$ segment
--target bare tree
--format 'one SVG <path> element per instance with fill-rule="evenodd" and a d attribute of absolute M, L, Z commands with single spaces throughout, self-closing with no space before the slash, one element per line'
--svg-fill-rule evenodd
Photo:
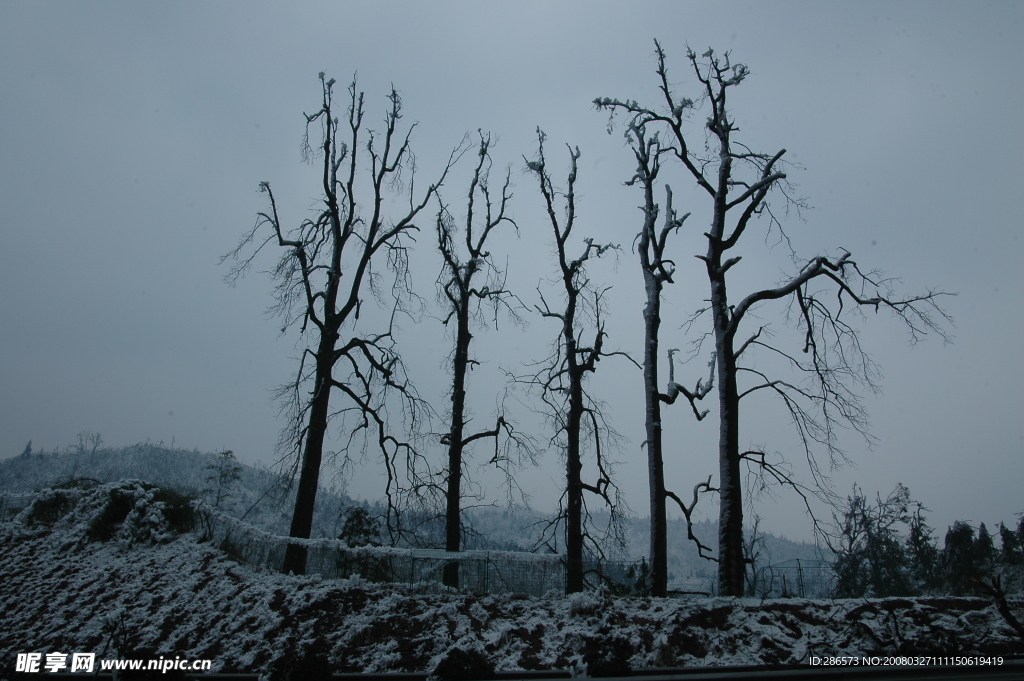
<path fill-rule="evenodd" d="M 815 454 L 815 444 L 824 447 L 833 466 L 846 460 L 838 445 L 837 430 L 847 424 L 867 437 L 866 414 L 858 396 L 858 388 L 876 389 L 877 368 L 861 346 L 859 337 L 849 318 L 857 308 L 886 309 L 907 325 L 913 342 L 933 331 L 946 338 L 939 323 L 949 319 L 936 302 L 941 293 L 931 291 L 913 297 L 898 297 L 892 290 L 893 280 L 862 270 L 848 252 L 801 261 L 793 259 L 799 270 L 777 286 L 757 290 L 730 304 L 725 276 L 742 258 L 730 255 L 753 220 L 760 217 L 788 243 L 784 230 L 767 200 L 770 192 L 775 189 L 790 206 L 801 207 L 789 194 L 782 160 L 785 150 L 770 154 L 755 152 L 732 138 L 737 129 L 726 107 L 727 92 L 748 77 L 749 69 L 709 50 L 699 57 L 690 49 L 688 58 L 702 90 L 698 101 L 677 97 L 670 86 L 662 47 L 656 43 L 659 82 L 664 108 L 656 111 L 634 102 L 603 98 L 594 102 L 600 108 L 626 112 L 644 125 L 658 126 L 671 142 L 671 152 L 712 201 L 713 209 L 706 254 L 698 256 L 705 264 L 710 287 L 710 310 L 716 355 L 720 426 L 719 448 L 720 500 L 719 541 L 719 591 L 724 595 L 743 595 L 744 570 L 741 462 L 765 484 L 772 482 L 796 489 L 810 509 L 808 494 L 835 501 Z M 798 433 L 815 484 L 801 484 L 787 464 L 773 462 L 762 448 L 741 451 L 739 435 L 740 400 L 761 391 L 770 391 L 783 401 Z M 803 358 L 769 343 L 765 325 L 742 336 L 740 326 L 761 303 L 788 299 L 803 340 Z M 780 380 L 740 361 L 744 354 L 758 351 L 782 361 L 803 380 Z M 694 145 L 686 131 L 690 115 L 703 107 L 708 109 L 704 143 Z"/>
<path fill-rule="evenodd" d="M 492 137 L 481 132 L 478 147 L 478 159 L 467 194 L 464 227 L 461 236 L 454 218 L 443 204 L 437 215 L 436 226 L 438 248 L 444 263 L 437 282 L 447 314 L 443 321 L 446 326 L 454 322 L 454 347 L 451 357 L 452 384 L 449 429 L 440 440 L 448 449 L 444 488 L 445 502 L 445 549 L 450 552 L 460 551 L 463 528 L 461 503 L 465 492 L 463 481 L 467 447 L 478 440 L 493 439 L 494 449 L 490 463 L 505 471 L 509 484 L 514 484 L 510 469 L 525 456 L 532 459 L 532 450 L 528 437 L 515 431 L 502 409 L 498 415 L 493 428 L 468 434 L 467 375 L 472 366 L 479 363 L 469 355 L 472 336 L 471 325 L 475 318 L 484 323 L 482 306 L 488 302 L 493 308 L 496 327 L 499 308 L 504 308 L 514 321 L 521 321 L 508 301 L 513 296 L 505 287 L 505 272 L 496 265 L 486 243 L 493 230 L 506 222 L 518 231 L 516 224 L 506 213 L 511 194 L 510 172 L 506 173 L 499 196 L 492 196 L 490 182 Z M 443 578 L 446 585 L 458 587 L 458 563 L 452 562 L 445 566 Z"/>
<path fill-rule="evenodd" d="M 83 456 L 88 452 L 90 455 L 94 455 L 98 448 L 103 442 L 100 433 L 89 431 L 81 431 L 77 436 L 78 441 L 77 452 Z"/>
<path fill-rule="evenodd" d="M 400 458 L 416 459 L 414 446 L 392 433 L 388 423 L 388 399 L 397 399 L 408 417 L 415 420 L 420 404 L 408 381 L 394 340 L 394 321 L 409 291 L 406 241 L 418 228 L 413 221 L 441 186 L 457 156 L 454 151 L 437 180 L 417 195 L 410 138 L 414 125 L 400 135 L 401 99 L 392 87 L 383 132 L 364 132 L 364 94 L 357 91 L 355 80 L 349 87 L 349 106 L 343 122 L 334 114 L 333 79 L 326 80 L 321 71 L 322 102 L 315 114 L 306 114 L 306 134 L 303 144 L 304 157 L 322 166 L 323 209 L 291 230 L 284 229 L 269 182 L 260 185 L 270 204 L 230 256 L 237 261 L 228 277 L 230 282 L 242 275 L 262 248 L 275 241 L 284 251 L 274 272 L 276 304 L 272 309 L 285 320 L 282 331 L 297 325 L 301 336 L 306 339 L 295 380 L 280 389 L 288 419 L 278 450 L 300 475 L 289 536 L 309 538 L 329 421 L 340 416 L 344 455 L 362 439 L 362 446 L 376 445 L 383 458 L 387 473 L 387 496 L 390 503 L 398 491 Z M 384 329 L 368 330 L 360 317 L 367 285 L 378 300 L 391 295 L 391 313 Z M 306 550 L 298 544 L 288 545 L 283 571 L 300 574 L 305 571 Z M 391 187 L 408 194 L 408 205 L 396 216 L 385 215 L 386 194 Z M 390 295 L 381 291 L 379 270 L 387 267 L 395 275 Z M 309 127 L 319 125 L 321 135 L 316 147 L 310 146 Z M 343 400 L 342 407 L 333 407 L 331 397 L 336 391 Z M 367 153 L 368 163 L 360 163 L 360 153 Z"/>
<path fill-rule="evenodd" d="M 664 285 L 674 283 L 675 263 L 665 253 L 668 237 L 679 230 L 690 213 L 679 217 L 672 204 L 672 189 L 665 184 L 666 202 L 663 227 L 659 231 L 657 226 L 660 208 L 654 196 L 662 155 L 672 150 L 663 148 L 657 135 L 649 136 L 643 116 L 634 116 L 630 122 L 626 134 L 637 162 L 636 172 L 626 185 L 639 185 L 644 194 L 643 225 L 635 243 L 639 256 L 645 286 L 643 375 L 644 383 L 646 439 L 644 443 L 647 452 L 650 496 L 650 562 L 649 587 L 651 595 L 661 597 L 667 596 L 667 528 L 666 503 L 669 498 L 675 500 L 686 517 L 689 535 L 702 554 L 707 548 L 698 541 L 692 531 L 691 515 L 699 492 L 710 490 L 710 482 L 700 483 L 694 491 L 695 501 L 690 505 L 685 505 L 677 495 L 665 488 L 661 411 L 662 403 L 673 405 L 681 393 L 687 399 L 697 420 L 702 420 L 709 412 L 697 410 L 696 401 L 703 399 L 713 387 L 713 368 L 706 384 L 699 380 L 692 392 L 674 381 L 674 350 L 669 350 L 670 374 L 666 392 L 661 392 L 659 385 L 659 335 L 661 323 L 661 301 Z"/>
<path fill-rule="evenodd" d="M 242 466 L 237 460 L 232 450 L 226 450 L 217 454 L 214 462 L 204 467 L 209 473 L 205 480 L 213 486 L 208 491 L 214 495 L 214 507 L 219 509 L 222 503 L 227 501 L 234 496 L 232 486 L 242 480 Z"/>
<path fill-rule="evenodd" d="M 566 589 L 569 594 L 584 589 L 584 550 L 588 535 L 585 530 L 586 509 L 584 491 L 596 494 L 608 504 L 615 519 L 617 488 L 613 485 L 605 455 L 607 430 L 599 406 L 588 394 L 585 386 L 587 375 L 594 372 L 599 359 L 618 353 L 605 352 L 603 348 L 606 334 L 601 316 L 603 290 L 595 289 L 588 278 L 585 266 L 588 261 L 619 247 L 612 244 L 598 245 L 590 238 L 585 238 L 582 253 L 574 259 L 568 254 L 569 242 L 575 223 L 575 189 L 579 149 L 569 147 L 571 162 L 564 199 L 565 219 L 559 219 L 556 208 L 559 193 L 554 187 L 547 169 L 544 148 L 545 134 L 538 129 L 538 156 L 536 160 L 526 160 L 527 169 L 536 175 L 555 240 L 555 248 L 559 270 L 558 277 L 564 292 L 565 306 L 554 310 L 540 291 L 541 304 L 536 307 L 543 317 L 558 320 L 561 327 L 552 355 L 541 363 L 542 368 L 528 380 L 538 387 L 548 412 L 557 427 L 552 442 L 566 454 L 566 486 L 558 521 L 564 521 L 567 569 Z M 593 450 L 598 477 L 592 485 L 582 480 L 584 449 Z M 593 320 L 593 341 L 584 340 L 588 316 Z M 600 545 L 591 538 L 591 549 L 601 552 Z"/>

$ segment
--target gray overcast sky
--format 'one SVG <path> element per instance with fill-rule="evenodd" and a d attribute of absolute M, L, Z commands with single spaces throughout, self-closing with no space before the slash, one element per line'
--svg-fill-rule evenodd
<path fill-rule="evenodd" d="M 694 92 L 684 48 L 728 50 L 753 73 L 731 100 L 745 142 L 762 152 L 785 148 L 802 169 L 790 175 L 814 209 L 785 225 L 800 255 L 846 247 L 860 263 L 902 277 L 907 292 L 936 288 L 960 293 L 945 305 L 957 322 L 951 347 L 934 338 L 912 349 L 901 326 L 882 316 L 865 318 L 865 343 L 884 369 L 883 395 L 866 398 L 878 444 L 872 452 L 855 436 L 843 441 L 857 465 L 834 476 L 841 494 L 856 480 L 866 491 L 887 493 L 900 480 L 928 507 L 940 535 L 955 518 L 996 523 L 1024 510 L 1024 424 L 1021 417 L 1022 253 L 1018 204 L 1024 136 L 1016 121 L 1024 107 L 1022 6 L 1018 3 L 343 3 L 5 3 L 0 4 L 0 292 L 0 456 L 18 455 L 30 438 L 37 449 L 63 447 L 88 428 L 114 446 L 149 440 L 204 450 L 234 449 L 245 461 L 271 461 L 279 423 L 269 391 L 294 371 L 295 336 L 279 336 L 277 322 L 265 317 L 271 284 L 258 270 L 231 289 L 218 262 L 265 206 L 256 186 L 270 180 L 289 224 L 300 221 L 317 196 L 316 170 L 299 162 L 303 114 L 318 107 L 320 70 L 344 84 L 357 72 L 371 125 L 382 121 L 389 83 L 400 90 L 413 134 L 421 182 L 428 182 L 464 134 L 482 127 L 499 135 L 495 164 L 512 167 L 521 242 L 505 241 L 520 296 L 530 303 L 550 261 L 538 256 L 550 242 L 533 179 L 520 171 L 536 149 L 535 127 L 544 128 L 556 181 L 564 180 L 565 142 L 581 147 L 579 232 L 624 245 L 620 259 L 593 267 L 594 278 L 615 284 L 609 315 L 611 343 L 640 356 L 641 275 L 628 245 L 639 228 L 638 193 L 621 185 L 633 171 L 630 153 L 590 103 L 596 95 L 656 101 L 652 38 L 662 40 L 680 95 Z M 593 383 L 624 437 L 618 476 L 633 510 L 647 508 L 639 372 L 607 362 Z M 672 417 L 669 477 L 681 493 L 716 470 L 714 420 L 696 424 L 679 408 Z M 495 372 L 539 357 L 554 330 L 540 319 L 525 330 L 483 334 L 476 354 Z M 421 391 L 440 406 L 446 380 L 437 370 L 449 349 L 438 323 L 429 319 L 405 333 Z M 698 262 L 668 292 L 663 345 L 684 346 L 680 323 L 706 296 Z M 747 405 L 743 439 L 781 452 L 796 451 L 777 403 Z M 732 290 L 777 283 L 788 262 L 754 238 Z M 675 246 L 681 264 L 700 249 L 707 201 L 676 173 L 677 208 L 695 213 Z M 797 503 L 784 495 L 758 506 L 770 529 L 793 536 L 810 535 Z M 538 507 L 551 505 L 553 484 L 562 476 L 553 455 L 525 478 Z M 437 267 L 427 231 L 413 265 L 429 300 Z M 486 419 L 499 389 L 491 379 L 474 382 L 478 417 Z M 455 210 L 465 187 L 465 163 L 443 193 Z M 368 467 L 352 493 L 375 498 L 376 479 Z M 783 333 L 782 310 L 764 308 L 764 320 Z M 690 384 L 703 373 L 703 356 L 682 369 Z"/>

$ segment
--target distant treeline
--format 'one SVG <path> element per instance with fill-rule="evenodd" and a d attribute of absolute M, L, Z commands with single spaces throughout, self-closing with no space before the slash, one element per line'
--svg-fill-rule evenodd
<path fill-rule="evenodd" d="M 946 530 L 943 547 L 939 547 L 932 528 L 927 525 L 924 506 L 911 498 L 908 488 L 900 483 L 886 499 L 877 494 L 873 502 L 858 487 L 854 488 L 841 518 L 837 518 L 836 560 L 834 566 L 836 577 L 835 596 L 842 597 L 875 596 L 879 597 L 939 594 L 960 596 L 990 594 L 994 591 L 1021 591 L 1024 576 L 1024 514 L 1019 515 L 1015 528 L 1001 522 L 998 527 L 999 547 L 983 521 L 976 527 L 966 521 L 958 521 Z"/>

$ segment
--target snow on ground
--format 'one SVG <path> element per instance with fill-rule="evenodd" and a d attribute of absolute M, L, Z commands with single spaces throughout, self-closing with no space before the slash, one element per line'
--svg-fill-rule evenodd
<path fill-rule="evenodd" d="M 303 664 L 325 663 L 336 672 L 432 671 L 453 648 L 483 653 L 499 670 L 588 668 L 591 674 L 649 667 L 802 663 L 811 655 L 961 654 L 1024 655 L 1024 644 L 989 600 L 964 598 L 870 599 L 833 601 L 726 599 L 664 599 L 612 598 L 599 592 L 534 598 L 513 594 L 482 596 L 457 592 L 421 593 L 402 586 L 371 584 L 357 577 L 346 580 L 286 576 L 242 566 L 193 534 L 175 532 L 174 501 L 136 482 L 121 482 L 50 499 L 48 506 L 31 506 L 0 529 L 0 670 L 11 670 L 16 652 L 95 652 L 101 658 L 153 658 L 161 656 L 213 660 L 214 671 L 267 672 Z M 1019 619 L 1024 615 L 1024 601 L 1012 603 Z"/>

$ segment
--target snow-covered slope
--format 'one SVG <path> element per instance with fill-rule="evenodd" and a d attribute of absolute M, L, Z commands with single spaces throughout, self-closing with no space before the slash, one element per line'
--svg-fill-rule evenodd
<path fill-rule="evenodd" d="M 57 485 L 73 478 L 91 478 L 105 483 L 123 479 L 138 479 L 173 488 L 213 503 L 212 467 L 217 467 L 217 455 L 150 444 L 138 444 L 120 448 L 102 448 L 92 452 L 43 452 L 0 460 L 0 491 L 21 492 Z M 239 463 L 240 479 L 234 482 L 219 509 L 273 534 L 287 534 L 294 496 L 284 492 L 287 482 L 278 473 Z M 463 520 L 472 530 L 467 532 L 463 549 L 527 551 L 534 547 L 550 516 L 526 507 L 506 508 L 486 507 L 466 509 Z M 715 564 L 699 557 L 695 545 L 688 540 L 684 520 L 669 520 L 669 588 L 683 591 L 712 592 L 717 577 Z M 793 542 L 766 534 L 761 539 L 758 568 L 763 572 L 769 564 L 782 564 L 791 559 L 802 559 L 807 565 L 819 559 L 831 560 L 831 554 L 822 555 L 814 544 Z M 343 509 L 356 502 L 334 490 L 322 488 L 317 496 L 312 537 L 338 537 Z M 607 545 L 610 554 L 625 562 L 637 561 L 649 551 L 647 518 L 625 518 L 624 524 L 627 546 L 624 552 Z M 436 547 L 444 546 L 443 518 L 429 519 L 435 513 L 425 513 L 421 518 L 407 518 L 407 523 L 417 526 L 418 545 Z M 699 521 L 694 531 L 708 544 L 717 536 L 717 522 Z M 594 511 L 593 525 L 600 529 L 609 524 L 608 512 Z M 371 514 L 381 516 L 386 511 L 380 504 L 366 506 Z M 806 596 L 828 593 L 827 589 L 808 590 Z M 782 588 L 763 588 L 758 592 L 781 593 Z M 790 585 L 794 584 L 796 575 L 790 574 Z"/>
<path fill-rule="evenodd" d="M 17 652 L 93 652 L 108 658 L 180 657 L 213 660 L 214 671 L 271 672 L 301 665 L 323 665 L 338 672 L 432 670 L 454 649 L 478 652 L 500 670 L 587 667 L 591 673 L 660 666 L 804 663 L 810 655 L 961 654 L 1022 655 L 1024 643 L 987 600 L 938 598 L 837 601 L 712 599 L 693 600 L 612 598 L 598 593 L 530 598 L 515 595 L 481 596 L 457 592 L 417 593 L 401 587 L 368 583 L 358 578 L 336 581 L 261 572 L 236 564 L 217 549 L 179 530 L 185 522 L 175 499 L 135 482 L 121 482 L 70 495 L 68 503 L 38 502 L 0 529 L 0 678 L 11 669 Z M 1024 616 L 1024 602 L 1012 603 L 1019 618 Z"/>
<path fill-rule="evenodd" d="M 103 483 L 126 479 L 137 479 L 168 487 L 213 503 L 216 484 L 214 479 L 219 457 L 215 454 L 141 443 L 125 447 L 99 449 L 94 452 L 42 452 L 0 460 L 0 491 L 20 492 L 55 486 L 76 478 L 92 479 Z M 293 498 L 284 476 L 272 471 L 238 462 L 238 479 L 229 481 L 220 509 L 236 516 L 245 515 L 247 521 L 271 532 L 286 533 Z M 314 536 L 337 536 L 339 511 L 353 501 L 329 489 L 321 489 L 317 497 Z"/>

